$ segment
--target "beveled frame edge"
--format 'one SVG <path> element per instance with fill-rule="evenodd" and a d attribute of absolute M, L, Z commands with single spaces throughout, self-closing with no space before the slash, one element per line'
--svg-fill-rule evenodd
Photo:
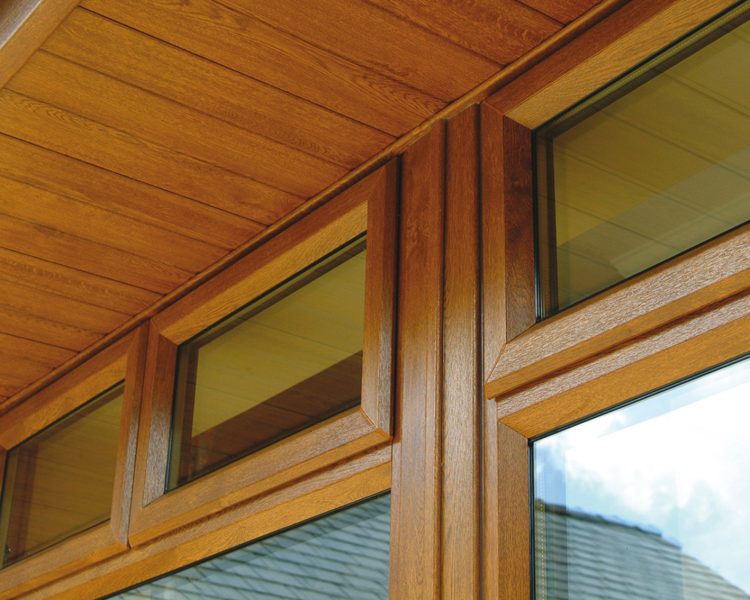
<path fill-rule="evenodd" d="M 744 225 L 690 251 L 666 262 L 535 325 L 503 347 L 485 389 L 486 397 L 501 398 L 558 372 L 571 368 L 585 360 L 637 339 L 644 335 L 745 291 L 750 285 L 750 270 L 747 266 L 747 257 L 750 246 L 750 225 Z"/>
<path fill-rule="evenodd" d="M 115 471 L 110 519 L 106 522 L 70 537 L 40 552 L 5 568 L 0 573 L 0 597 L 16 597 L 108 557 L 124 552 L 128 549 L 127 535 L 131 500 L 133 469 L 141 392 L 142 371 L 145 359 L 146 328 L 141 326 L 76 369 L 30 398 L 22 404 L 0 417 L 0 448 L 5 452 L 84 404 L 113 385 L 124 380 L 124 397 Z"/>
<path fill-rule="evenodd" d="M 129 539 L 136 546 L 241 503 L 352 456 L 390 442 L 393 389 L 393 353 L 396 263 L 397 161 L 392 161 L 298 222 L 152 319 L 140 435 L 134 482 L 134 498 Z M 363 349 L 363 393 L 361 406 L 305 430 L 165 494 L 165 479 L 171 421 L 172 392 L 177 346 L 254 298 L 365 232 L 368 231 L 368 256 L 366 266 L 367 297 Z"/>
<path fill-rule="evenodd" d="M 499 420 L 497 394 L 518 386 L 496 385 L 493 370 L 504 366 L 500 356 L 512 341 L 534 325 L 537 299 L 522 285 L 523 294 L 513 296 L 510 273 L 527 271 L 527 277 L 536 275 L 528 266 L 529 255 L 533 260 L 534 248 L 527 238 L 534 222 L 517 223 L 523 230 L 520 235 L 508 235 L 510 201 L 533 203 L 531 192 L 524 187 L 531 175 L 532 159 L 530 151 L 526 160 L 504 135 L 509 127 L 519 133 L 536 128 L 732 5 L 734 0 L 634 0 L 623 5 L 575 37 L 489 97 L 481 104 L 482 186 L 482 303 L 485 396 L 483 450 L 483 520 L 484 524 L 482 574 L 483 589 L 487 597 L 529 600 L 531 583 L 530 542 L 529 459 L 528 438 Z M 630 339 L 648 332 L 634 330 Z M 600 297 L 596 296 L 586 304 L 594 306 Z M 567 364 L 573 368 L 576 364 L 572 354 Z M 589 351 L 578 360 L 593 359 Z M 509 303 L 515 303 L 516 310 L 511 310 Z"/>
<path fill-rule="evenodd" d="M 483 106 L 483 116 L 498 121 L 531 131 L 728 8 L 735 4 L 737 0 L 633 0 L 533 67 L 486 100 Z M 682 314 L 689 307 L 696 310 L 735 293 L 743 287 L 747 274 L 742 273 L 739 257 L 735 256 L 727 278 L 715 272 L 714 286 L 709 292 L 706 282 L 700 282 L 687 293 L 678 286 L 659 291 L 647 282 L 633 288 L 635 281 L 653 280 L 654 272 L 674 268 L 674 278 L 681 276 L 678 264 L 687 260 L 685 256 L 681 256 L 534 326 L 515 342 L 505 345 L 514 335 L 505 337 L 491 349 L 494 364 L 486 373 L 485 394 L 487 398 L 497 397 L 578 362 L 617 343 L 623 343 L 667 323 L 673 314 Z M 497 188 L 511 190 L 516 183 L 530 176 L 523 169 L 531 169 L 531 156 L 528 161 L 518 161 L 514 169 L 499 170 Z M 608 308 L 617 307 L 620 317 L 625 307 L 617 302 L 625 298 L 636 316 L 615 322 L 600 303 L 604 297 L 613 297 Z M 501 157 L 520 152 L 508 142 L 487 142 L 502 146 L 494 152 Z M 490 321 L 498 322 L 507 318 L 507 310 L 496 301 L 491 306 L 502 311 L 486 314 Z M 517 258 L 508 252 L 509 262 L 501 267 L 508 272 L 519 268 Z M 489 324 L 489 331 L 495 337 L 507 327 Z M 599 325 L 598 330 L 580 327 L 580 320 Z M 513 302 L 513 296 L 507 294 L 502 302 Z M 638 304 L 648 296 L 648 308 Z M 722 241 L 715 241 L 712 247 L 721 246 Z M 726 235 L 740 237 L 743 232 Z M 722 265 L 713 264 L 715 271 Z"/>
<path fill-rule="evenodd" d="M 55 598 L 77 600 L 83 597 L 101 597 L 140 584 L 287 528 L 292 527 L 388 491 L 391 485 L 391 447 L 385 445 L 335 465 L 253 499 L 247 503 L 232 507 L 211 519 L 199 522 L 112 557 L 88 569 L 59 580 L 24 597 L 31 599 Z"/>
<path fill-rule="evenodd" d="M 684 380 L 747 354 L 750 350 L 750 289 L 664 330 L 658 330 L 632 344 L 608 354 L 590 359 L 573 370 L 556 375 L 531 388 L 519 392 L 493 404 L 495 410 L 498 445 L 496 459 L 500 521 L 503 525 L 498 532 L 498 565 L 502 575 L 500 583 L 504 598 L 526 600 L 530 597 L 531 575 L 531 547 L 530 443 L 533 439 Z"/>

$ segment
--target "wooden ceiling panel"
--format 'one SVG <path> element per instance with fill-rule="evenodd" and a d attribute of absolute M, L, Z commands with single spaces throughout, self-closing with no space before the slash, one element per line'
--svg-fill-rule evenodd
<path fill-rule="evenodd" d="M 0 333 L 0 351 L 8 362 L 14 357 L 22 357 L 26 360 L 40 364 L 46 367 L 50 370 L 66 360 L 74 356 L 74 352 L 64 348 L 37 342 L 27 339 L 10 335 L 4 333 Z"/>
<path fill-rule="evenodd" d="M 301 198 L 189 156 L 178 153 L 158 144 L 152 143 L 78 115 L 14 92 L 6 88 L 0 91 L 0 132 L 148 183 L 263 223 L 271 223 L 300 203 Z"/>
<path fill-rule="evenodd" d="M 0 176 L 0 214 L 41 225 L 85 239 L 115 248 L 192 272 L 201 270 L 224 255 L 225 251 L 215 246 L 108 211 L 58 195 Z M 17 197 L 24 197 L 25 203 L 16 202 Z"/>
<path fill-rule="evenodd" d="M 264 226 L 254 221 L 128 178 L 61 154 L 0 134 L 0 174 L 6 177 L 136 219 L 226 249 L 234 248 L 259 232 Z"/>
<path fill-rule="evenodd" d="M 597 4 L 600 0 L 523 0 L 523 3 L 556 20 L 561 23 L 569 23 Z"/>
<path fill-rule="evenodd" d="M 158 293 L 85 272 L 0 247 L 0 279 L 24 284 L 36 288 L 40 295 L 54 294 L 72 298 L 85 298 L 86 303 L 129 314 L 135 314 L 145 309 L 161 297 Z M 56 361 L 58 354 L 49 360 Z M 0 332 L 0 346 L 2 346 L 2 336 Z"/>
<path fill-rule="evenodd" d="M 596 2 L 591 0 L 323 0 L 21 0 L 0 5 L 0 34 L 27 36 L 1 48 L 0 83 L 0 412 L 23 397 L 23 392 L 118 328 L 154 310 L 154 305 L 315 196 L 383 152 L 397 140 L 537 46 Z M 26 8 L 31 16 L 22 28 L 12 6 Z"/>
<path fill-rule="evenodd" d="M 40 225 L 0 214 L 0 243 L 3 248 L 66 266 L 162 294 L 169 292 L 189 278 L 193 273 L 151 259 L 142 257 Z"/>
<path fill-rule="evenodd" d="M 509 63 L 541 42 L 559 29 L 560 24 L 548 16 L 515 0 L 475 0 L 471 2 L 456 2 L 452 0 L 371 0 L 376 4 L 399 16 L 438 34 L 461 46 L 484 56 L 499 64 Z"/>
<path fill-rule="evenodd" d="M 0 277 L 0 285 L 3 289 L 2 304 L 7 307 L 18 310 L 24 310 L 29 314 L 53 322 L 57 322 L 87 331 L 102 334 L 114 329 L 125 321 L 128 315 L 113 310 L 92 305 L 78 299 L 67 298 L 63 296 L 48 294 L 42 298 L 38 293 L 38 289 L 6 280 Z"/>
<path fill-rule="evenodd" d="M 333 111 L 243 75 L 235 71 L 85 10 L 80 9 L 73 12 L 44 44 L 43 49 L 76 63 L 153 92 L 180 104 L 198 110 L 239 127 L 342 166 L 352 168 L 362 163 L 393 140 L 393 136 L 348 118 Z"/>
<path fill-rule="evenodd" d="M 147 141 L 169 148 L 173 152 L 188 156 L 299 197 L 312 195 L 346 172 L 345 168 L 312 155 L 239 128 L 226 122 L 47 53 L 40 50 L 7 85 L 6 89 L 63 109 Z M 285 164 L 289 168 L 279 169 L 278 164 Z"/>
<path fill-rule="evenodd" d="M 264 22 L 279 31 L 284 31 L 316 47 L 324 49 L 337 56 L 345 56 L 354 63 L 444 101 L 452 100 L 464 93 L 467 88 L 489 77 L 502 65 L 474 52 L 457 45 L 446 39 L 363 0 L 277 0 L 270 2 L 259 0 L 220 0 L 221 4 L 229 6 L 245 16 Z"/>
<path fill-rule="evenodd" d="M 191 0 L 182 4 L 163 0 L 84 0 L 82 6 L 143 32 L 242 73 L 247 76 L 313 102 L 383 131 L 398 135 L 417 125 L 442 108 L 445 103 L 437 98 L 359 65 L 344 57 L 333 54 L 210 0 Z M 353 38 L 353 44 L 361 41 Z"/>

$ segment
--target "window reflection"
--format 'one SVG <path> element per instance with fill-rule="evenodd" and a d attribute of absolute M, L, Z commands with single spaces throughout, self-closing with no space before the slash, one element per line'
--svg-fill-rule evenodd
<path fill-rule="evenodd" d="M 750 418 L 750 358 L 726 367 L 545 438 L 533 443 L 534 477 L 535 575 L 537 599 L 574 600 L 581 598 L 651 598 L 663 600 L 750 599 L 750 439 L 746 428 Z"/>
<path fill-rule="evenodd" d="M 233 600 L 237 599 L 322 600 L 352 599 L 361 600 L 387 600 L 388 594 L 390 511 L 390 495 L 383 495 L 276 535 L 117 595 L 116 598 L 132 600 L 151 598 L 170 599 Z"/>
<path fill-rule="evenodd" d="M 748 11 L 733 21 L 720 21 L 687 48 L 676 47 L 536 131 L 540 265 L 544 316 L 560 310 L 750 220 L 750 24 Z"/>
<path fill-rule="evenodd" d="M 168 489 L 172 489 L 234 460 L 271 444 L 360 403 L 365 291 L 365 241 L 361 238 L 311 267 L 235 314 L 182 345 L 179 350 Z"/>
<path fill-rule="evenodd" d="M 59 541 L 103 522 L 110 518 L 123 399 L 123 385 L 119 384 L 68 416 L 8 452 L 0 513 L 0 537 L 4 550 L 1 565 L 6 566 L 46 548 Z"/>

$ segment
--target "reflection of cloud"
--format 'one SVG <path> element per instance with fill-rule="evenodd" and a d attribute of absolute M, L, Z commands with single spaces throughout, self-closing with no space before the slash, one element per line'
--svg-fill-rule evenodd
<path fill-rule="evenodd" d="M 538 442 L 544 456 L 555 456 L 554 465 L 565 474 L 564 498 L 567 505 L 592 513 L 611 515 L 633 522 L 653 525 L 682 544 L 684 550 L 750 593 L 750 512 L 745 507 L 750 504 L 750 438 L 747 429 L 750 418 L 750 360 L 737 364 L 618 411 L 613 412 Z"/>

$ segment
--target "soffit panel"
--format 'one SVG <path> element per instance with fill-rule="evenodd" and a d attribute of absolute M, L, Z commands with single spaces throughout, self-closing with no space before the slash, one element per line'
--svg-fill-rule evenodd
<path fill-rule="evenodd" d="M 507 0 L 279 0 L 272 2 L 257 0 L 83 0 L 0 91 L 0 411 L 15 395 L 160 300 L 409 132 L 447 105 L 535 47 L 594 4 L 594 0 L 568 0 L 556 4 Z"/>

